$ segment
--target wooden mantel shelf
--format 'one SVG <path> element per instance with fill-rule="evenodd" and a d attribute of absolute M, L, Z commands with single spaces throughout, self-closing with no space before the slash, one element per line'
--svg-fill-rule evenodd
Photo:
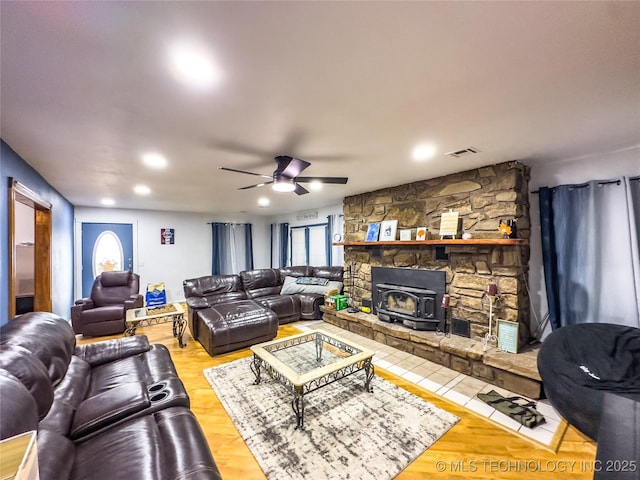
<path fill-rule="evenodd" d="M 368 242 L 364 241 L 358 242 L 337 242 L 332 244 L 335 246 L 409 246 L 415 246 L 466 245 L 474 245 L 479 246 L 483 245 L 494 246 L 510 246 L 525 245 L 529 242 L 525 239 L 501 239 L 472 239 L 467 240 L 463 239 L 437 239 L 418 241 L 382 241 Z"/>

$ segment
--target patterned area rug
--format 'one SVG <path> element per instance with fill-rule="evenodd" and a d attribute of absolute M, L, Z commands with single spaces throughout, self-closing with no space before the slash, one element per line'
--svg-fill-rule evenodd
<path fill-rule="evenodd" d="M 281 385 L 264 375 L 261 385 L 252 385 L 255 378 L 249 367 L 251 359 L 247 358 L 204 370 L 204 374 L 268 478 L 272 480 L 303 479 L 307 480 L 368 479 L 383 480 L 393 478 L 454 425 L 460 419 L 379 377 L 372 379 L 373 393 L 364 392 L 364 372 L 359 372 L 305 395 L 304 430 L 295 430 L 295 417 L 291 405 L 292 394 Z"/>

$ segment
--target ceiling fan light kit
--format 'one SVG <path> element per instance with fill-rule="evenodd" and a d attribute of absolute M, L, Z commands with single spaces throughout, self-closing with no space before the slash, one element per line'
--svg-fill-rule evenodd
<path fill-rule="evenodd" d="M 281 192 L 292 192 L 297 188 L 293 180 L 294 179 L 286 178 L 279 178 L 274 180 L 272 187 L 274 191 Z"/>
<path fill-rule="evenodd" d="M 298 183 L 315 182 L 331 184 L 347 184 L 348 177 L 306 177 L 298 176 L 302 171 L 311 165 L 309 162 L 290 156 L 283 155 L 275 157 L 277 167 L 271 176 L 225 167 L 219 167 L 220 170 L 246 174 L 272 179 L 271 181 L 238 188 L 241 190 L 256 188 L 271 184 L 274 191 L 281 192 L 294 192 L 298 195 L 303 195 L 310 192 L 303 187 Z"/>

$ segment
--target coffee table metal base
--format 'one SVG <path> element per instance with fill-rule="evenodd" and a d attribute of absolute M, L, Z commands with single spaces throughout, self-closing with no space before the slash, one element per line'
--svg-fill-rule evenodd
<path fill-rule="evenodd" d="M 375 374 L 375 368 L 370 357 L 356 363 L 348 365 L 302 385 L 294 385 L 286 378 L 258 356 L 254 354 L 250 367 L 256 378 L 254 384 L 260 384 L 261 380 L 261 373 L 263 369 L 269 376 L 283 385 L 292 392 L 293 396 L 291 404 L 296 417 L 296 428 L 304 429 L 304 396 L 309 393 L 359 371 L 364 370 L 365 374 L 365 381 L 364 385 L 365 391 L 372 393 L 371 381 Z M 321 361 L 322 347 L 317 345 L 316 351 L 317 361 Z"/>
<path fill-rule="evenodd" d="M 125 336 L 134 336 L 138 327 L 150 326 L 172 322 L 172 331 L 174 338 L 177 338 L 179 347 L 183 348 L 187 345 L 183 341 L 183 336 L 186 326 L 186 322 L 182 308 L 178 306 L 175 312 L 171 312 L 155 316 L 151 316 L 147 317 L 143 316 L 139 317 L 135 317 L 135 312 L 128 314 L 126 322 Z M 139 311 L 143 309 L 135 309 Z"/>

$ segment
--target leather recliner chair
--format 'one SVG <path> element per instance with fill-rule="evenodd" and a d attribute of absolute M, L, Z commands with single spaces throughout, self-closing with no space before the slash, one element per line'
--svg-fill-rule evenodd
<path fill-rule="evenodd" d="M 143 296 L 139 294 L 139 275 L 129 271 L 109 271 L 98 275 L 94 282 L 90 297 L 77 300 L 71 310 L 72 327 L 75 333 L 87 336 L 97 336 L 117 334 L 125 331 L 125 321 L 126 311 L 133 308 L 142 308 L 144 303 Z"/>

